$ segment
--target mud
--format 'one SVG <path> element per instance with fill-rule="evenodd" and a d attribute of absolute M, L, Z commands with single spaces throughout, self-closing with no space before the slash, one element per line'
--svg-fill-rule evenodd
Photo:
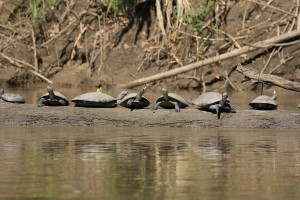
<path fill-rule="evenodd" d="M 17 126 L 44 125 L 63 126 L 67 125 L 76 126 L 129 126 L 138 127 L 136 126 L 155 127 L 182 127 L 205 128 L 247 128 L 256 129 L 260 128 L 277 129 L 300 129 L 300 110 L 282 110 L 268 111 L 246 110 L 238 110 L 237 113 L 223 113 L 219 121 L 215 114 L 199 110 L 195 107 L 191 107 L 186 109 L 182 109 L 180 113 L 177 113 L 173 110 L 160 109 L 153 113 L 149 108 L 131 111 L 125 108 L 121 107 L 107 109 L 103 108 L 82 108 L 70 106 L 66 107 L 42 107 L 40 108 L 33 104 L 16 104 L 0 102 L 0 125 Z"/>

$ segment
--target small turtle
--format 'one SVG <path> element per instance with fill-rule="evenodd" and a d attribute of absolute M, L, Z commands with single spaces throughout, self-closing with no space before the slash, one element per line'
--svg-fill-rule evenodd
<path fill-rule="evenodd" d="M 197 98 L 193 100 L 194 99 L 189 99 L 186 101 L 190 104 L 199 106 L 201 110 L 204 110 L 214 112 L 217 114 L 218 119 L 220 119 L 221 113 L 223 111 L 235 113 L 235 106 L 231 104 L 228 98 L 228 94 L 226 93 L 222 94 L 215 92 L 206 92 L 202 94 Z"/>
<path fill-rule="evenodd" d="M 183 98 L 179 95 L 175 93 L 168 93 L 167 89 L 163 88 L 162 91 L 162 96 L 160 96 L 157 100 L 155 105 L 153 106 L 152 111 L 156 110 L 158 107 L 159 106 L 163 108 L 170 109 L 176 108 L 175 109 L 176 112 L 180 112 L 180 108 L 185 108 L 189 106 L 184 98 Z"/>
<path fill-rule="evenodd" d="M 128 93 L 127 91 L 123 91 L 116 97 L 118 98 L 113 98 L 113 97 L 107 94 L 100 92 L 91 92 L 87 93 L 77 96 L 71 100 L 75 103 L 75 106 L 82 107 L 108 108 L 112 108 L 117 106 L 117 105 Z"/>
<path fill-rule="evenodd" d="M 273 93 L 273 96 L 271 97 L 265 95 L 261 95 L 256 98 L 251 102 L 249 104 L 253 109 L 262 110 L 270 110 L 277 109 L 278 106 L 276 101 L 277 97 L 276 91 L 274 89 Z"/>
<path fill-rule="evenodd" d="M 146 89 L 148 88 L 144 87 L 137 93 L 130 93 L 125 96 L 118 104 L 124 107 L 129 108 L 132 110 L 134 109 L 138 109 L 146 107 L 150 105 L 150 103 L 148 99 L 144 96 L 143 95 L 146 91 Z"/>
<path fill-rule="evenodd" d="M 17 94 L 13 93 L 4 93 L 4 89 L 2 88 L 0 88 L 0 99 L 5 100 L 3 101 L 14 103 L 18 103 L 22 104 L 26 102 L 24 98 L 21 96 Z"/>
<path fill-rule="evenodd" d="M 69 101 L 68 100 L 64 95 L 57 91 L 54 91 L 49 85 L 47 88 L 48 93 L 43 94 L 40 98 L 38 103 L 38 107 L 45 106 L 67 106 L 69 105 Z"/>

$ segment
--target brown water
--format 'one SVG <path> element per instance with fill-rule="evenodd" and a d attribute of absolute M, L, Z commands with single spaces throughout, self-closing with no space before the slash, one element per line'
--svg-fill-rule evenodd
<path fill-rule="evenodd" d="M 274 200 L 291 199 L 300 199 L 300 137 L 299 130 L 252 130 L 169 128 L 146 128 L 86 127 L 12 127 L 0 126 L 0 199 L 147 199 L 251 199 L 270 199 Z"/>

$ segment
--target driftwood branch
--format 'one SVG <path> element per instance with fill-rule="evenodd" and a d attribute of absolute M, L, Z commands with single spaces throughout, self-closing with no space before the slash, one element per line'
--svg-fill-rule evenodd
<path fill-rule="evenodd" d="M 217 62 L 247 53 L 251 52 L 257 49 L 256 45 L 257 46 L 261 46 L 270 45 L 275 43 L 279 43 L 283 41 L 288 40 L 295 37 L 300 36 L 300 30 L 296 30 L 285 34 L 281 35 L 262 41 L 253 44 L 253 46 L 245 46 L 239 49 L 236 49 L 230 52 L 216 56 L 184 66 L 179 68 L 173 69 L 166 72 L 161 73 L 144 78 L 138 79 L 134 81 L 124 84 L 119 85 L 120 87 L 127 88 L 131 88 L 146 84 L 155 81 L 167 78 L 183 73 L 211 64 Z"/>
<path fill-rule="evenodd" d="M 259 72 L 248 69 L 240 65 L 239 65 L 236 70 L 244 75 L 249 78 L 256 81 L 260 81 L 269 82 L 275 85 L 286 89 L 295 91 L 300 92 L 300 83 L 298 82 L 289 81 L 289 80 L 274 75 L 266 74 L 260 74 Z"/>
<path fill-rule="evenodd" d="M 53 84 L 53 82 L 41 74 L 35 71 L 35 66 L 32 65 L 23 61 L 7 56 L 0 52 L 0 56 L 1 56 L 8 61 L 13 65 L 18 67 L 20 68 L 27 69 L 22 65 L 24 65 L 31 68 L 32 69 L 28 69 L 28 71 L 44 80 L 50 84 Z"/>

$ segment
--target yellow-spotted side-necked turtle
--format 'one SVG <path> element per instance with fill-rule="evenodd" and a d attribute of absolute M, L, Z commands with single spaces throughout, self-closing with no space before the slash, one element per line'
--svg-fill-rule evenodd
<path fill-rule="evenodd" d="M 206 92 L 202 94 L 197 98 L 195 99 L 189 99 L 186 101 L 190 104 L 199 106 L 201 110 L 209 111 L 214 112 L 217 114 L 218 119 L 220 119 L 221 113 L 222 111 L 235 113 L 235 106 L 231 104 L 228 98 L 228 94 L 227 93 L 221 94 L 217 92 Z"/>
<path fill-rule="evenodd" d="M 39 99 L 38 103 L 38 107 L 45 106 L 67 106 L 69 105 L 69 101 L 68 100 L 64 95 L 57 91 L 54 91 L 49 85 L 47 88 L 47 93 L 43 94 Z"/>
<path fill-rule="evenodd" d="M 150 101 L 144 96 L 144 94 L 146 91 L 147 87 L 145 85 L 139 92 L 135 93 L 130 93 L 125 96 L 118 104 L 124 107 L 129 108 L 132 110 L 135 109 L 139 109 L 144 108 L 150 105 Z"/>
<path fill-rule="evenodd" d="M 17 103 L 18 103 L 22 104 L 26 102 L 24 98 L 21 96 L 17 94 L 13 93 L 4 93 L 4 89 L 2 88 L 0 88 L 0 99 L 1 99 L 6 102 Z"/>
<path fill-rule="evenodd" d="M 251 102 L 248 104 L 252 107 L 251 108 L 259 110 L 270 110 L 277 109 L 278 105 L 276 101 L 277 97 L 277 94 L 275 90 L 273 91 L 273 95 L 272 97 L 265 95 L 261 95 L 257 97 Z"/>
<path fill-rule="evenodd" d="M 122 102 L 121 101 L 128 93 L 127 91 L 123 91 L 115 98 L 107 94 L 100 92 L 91 92 L 79 95 L 72 99 L 71 101 L 75 103 L 75 106 L 81 107 L 85 107 L 104 108 L 111 108 L 116 107 L 118 103 Z"/>
<path fill-rule="evenodd" d="M 161 96 L 157 99 L 156 104 L 152 107 L 152 111 L 156 110 L 159 106 L 166 109 L 175 109 L 176 112 L 180 112 L 180 108 L 185 108 L 189 106 L 184 98 L 179 95 L 175 93 L 168 93 L 168 90 L 164 88 L 162 90 L 162 96 Z"/>

